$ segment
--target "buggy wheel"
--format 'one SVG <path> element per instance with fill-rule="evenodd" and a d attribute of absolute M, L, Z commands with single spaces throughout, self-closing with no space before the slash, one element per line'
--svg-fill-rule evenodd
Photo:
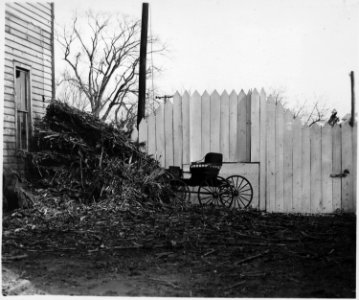
<path fill-rule="evenodd" d="M 173 179 L 170 181 L 171 189 L 172 203 L 176 205 L 182 205 L 186 203 L 189 198 L 190 192 L 188 185 L 186 183 L 179 179 Z"/>
<path fill-rule="evenodd" d="M 198 189 L 198 197 L 199 203 L 202 207 L 203 206 L 211 204 L 218 204 L 220 200 L 220 189 L 215 179 L 212 180 L 206 180 L 201 183 Z"/>
<path fill-rule="evenodd" d="M 249 207 L 250 203 L 252 202 L 253 196 L 253 189 L 250 183 L 245 177 L 238 175 L 235 175 L 228 177 L 227 180 L 231 185 L 233 190 L 233 206 L 239 208 L 245 208 Z"/>

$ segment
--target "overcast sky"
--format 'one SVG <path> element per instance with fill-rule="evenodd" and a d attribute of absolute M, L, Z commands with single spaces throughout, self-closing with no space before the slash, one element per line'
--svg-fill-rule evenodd
<path fill-rule="evenodd" d="M 229 91 L 264 87 L 268 91 L 272 89 L 285 91 L 288 103 L 303 102 L 306 98 L 309 103 L 319 100 L 331 109 L 336 108 L 341 115 L 350 112 L 350 88 L 349 71 L 354 70 L 356 74 L 356 87 L 359 82 L 359 1 L 353 0 L 238 0 L 154 0 L 148 2 L 150 6 L 150 31 L 168 45 L 169 51 L 166 57 L 157 59 L 154 63 L 163 67 L 165 71 L 153 80 L 163 94 L 170 94 L 176 91 L 197 90 L 201 93 L 205 90 L 211 92 L 216 88 L 220 93 L 225 89 Z M 55 1 L 55 20 L 57 30 L 70 21 L 74 11 L 81 13 L 91 8 L 94 12 L 112 12 L 141 18 L 142 1 L 132 0 L 81 0 Z M 56 70 L 58 75 L 62 70 L 61 53 L 57 48 L 56 55 Z"/>

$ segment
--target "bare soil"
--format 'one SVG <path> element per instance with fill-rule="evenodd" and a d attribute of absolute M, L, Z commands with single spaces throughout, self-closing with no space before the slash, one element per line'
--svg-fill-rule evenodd
<path fill-rule="evenodd" d="M 53 248 L 43 245 L 37 249 L 26 246 L 25 235 L 21 236 L 22 242 L 19 248 L 20 239 L 8 233 L 3 236 L 3 295 L 31 294 L 125 296 L 220 297 L 299 297 L 322 298 L 355 298 L 356 226 L 356 219 L 354 215 L 307 216 L 268 214 L 250 211 L 246 212 L 227 212 L 223 214 L 219 209 L 206 211 L 207 217 L 202 218 L 200 209 L 182 212 L 176 226 L 195 217 L 203 222 L 195 222 L 182 233 L 188 237 L 181 240 L 178 235 L 171 234 L 166 243 L 160 243 L 161 239 L 158 234 L 154 242 L 145 244 L 140 242 L 136 247 L 124 246 L 101 247 L 91 250 L 72 250 L 67 243 L 68 251 L 63 247 Z M 165 211 L 156 216 L 162 220 L 170 219 Z M 171 230 L 173 223 L 166 225 Z"/>

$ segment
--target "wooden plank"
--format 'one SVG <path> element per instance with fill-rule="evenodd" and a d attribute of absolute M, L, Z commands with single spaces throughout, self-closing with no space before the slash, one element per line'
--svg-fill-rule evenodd
<path fill-rule="evenodd" d="M 251 108 L 250 112 L 251 124 L 251 136 L 250 134 L 251 140 L 250 138 L 251 145 L 250 150 L 251 148 L 251 162 L 259 162 L 260 160 L 260 122 L 260 117 L 259 104 L 260 96 L 257 90 L 255 89 L 254 89 L 251 95 Z"/>
<path fill-rule="evenodd" d="M 16 134 L 5 135 L 3 132 L 3 141 L 9 143 L 14 143 L 16 142 L 15 135 Z"/>
<path fill-rule="evenodd" d="M 173 99 L 173 135 L 174 151 L 173 149 L 174 155 L 174 159 L 173 164 L 182 168 L 182 155 L 183 147 L 182 118 L 182 100 L 180 94 L 176 92 Z"/>
<path fill-rule="evenodd" d="M 260 152 L 260 162 L 259 169 L 260 167 L 259 180 L 259 189 L 260 187 L 259 196 L 259 210 L 266 210 L 266 198 L 265 200 L 266 194 L 266 152 L 267 154 L 266 147 L 266 109 L 267 111 L 266 104 L 266 94 L 263 88 L 262 90 L 261 88 L 259 104 L 260 118 L 260 142 L 259 140 L 260 146 L 259 148 Z"/>
<path fill-rule="evenodd" d="M 283 155 L 284 153 L 283 162 L 283 187 L 284 209 L 285 212 L 291 212 L 293 207 L 293 132 L 292 128 L 293 124 L 293 117 L 290 111 L 285 111 L 284 118 L 284 134 Z"/>
<path fill-rule="evenodd" d="M 297 213 L 302 212 L 302 208 L 301 204 L 302 198 L 302 144 L 302 125 L 300 120 L 296 119 L 293 123 L 293 129 L 292 133 L 293 139 L 293 169 L 292 167 L 293 173 L 293 197 L 292 212 Z"/>
<path fill-rule="evenodd" d="M 9 115 L 10 114 L 4 114 L 3 117 L 3 121 L 6 122 L 11 123 L 15 123 L 15 116 L 13 114 Z"/>
<path fill-rule="evenodd" d="M 153 114 L 149 116 L 147 122 L 148 122 L 147 133 L 147 148 L 148 154 L 153 155 L 155 158 L 156 150 L 156 119 L 154 114 Z"/>
<path fill-rule="evenodd" d="M 148 142 L 147 134 L 148 128 L 148 122 L 146 118 L 142 119 L 140 124 L 139 125 L 138 139 L 139 143 L 144 143 L 144 145 L 142 148 L 147 154 L 148 150 L 148 145 L 147 140 Z"/>
<path fill-rule="evenodd" d="M 310 174 L 311 184 L 311 191 L 310 195 L 311 203 L 311 213 L 321 213 L 323 204 L 322 195 L 322 189 L 321 184 L 322 186 L 321 165 L 322 160 L 321 153 L 322 155 L 321 146 L 321 127 L 315 124 L 310 127 L 310 154 L 311 170 Z"/>
<path fill-rule="evenodd" d="M 301 167 L 302 173 L 302 200 L 301 211 L 304 213 L 311 213 L 311 198 L 310 194 L 311 188 L 311 161 L 310 132 L 310 128 L 305 125 L 302 128 L 302 169 Z"/>
<path fill-rule="evenodd" d="M 213 152 L 220 152 L 220 96 L 216 90 L 212 93 L 212 94 L 210 98 L 211 102 L 211 108 L 210 117 L 211 121 L 210 132 L 210 151 Z"/>
<path fill-rule="evenodd" d="M 202 128 L 201 147 L 202 145 L 201 155 L 203 158 L 206 154 L 206 153 L 210 152 L 210 128 L 211 124 L 210 115 L 211 108 L 210 107 L 210 96 L 206 90 L 202 95 L 201 99 L 202 119 L 201 117 L 202 123 Z"/>
<path fill-rule="evenodd" d="M 356 212 L 357 207 L 356 203 L 357 197 L 357 122 L 355 122 L 352 130 L 353 148 L 353 182 L 352 180 L 353 188 L 353 211 Z"/>
<path fill-rule="evenodd" d="M 276 150 L 275 143 L 275 129 L 276 131 L 275 120 L 276 120 L 275 111 L 276 107 L 272 96 L 269 96 L 266 106 L 266 154 L 267 152 L 266 159 L 266 209 L 268 212 L 272 212 L 276 211 L 275 203 L 276 191 L 276 179 L 275 148 Z"/>
<path fill-rule="evenodd" d="M 233 89 L 231 93 L 229 96 L 229 161 L 234 162 L 238 160 L 237 145 L 237 109 L 238 101 L 236 92 Z"/>
<path fill-rule="evenodd" d="M 283 183 L 283 172 L 284 164 L 283 160 L 284 154 L 283 146 L 284 138 L 284 111 L 283 107 L 280 103 L 276 105 L 276 116 L 275 118 L 276 122 L 275 127 L 276 125 L 275 145 L 276 165 L 275 170 L 276 168 L 276 212 L 284 212 L 284 206 Z"/>
<path fill-rule="evenodd" d="M 341 126 L 337 124 L 333 127 L 332 132 L 332 174 L 334 175 L 342 173 L 342 149 L 341 130 Z M 341 201 L 342 181 L 340 177 L 332 177 L 332 205 L 333 211 L 340 210 L 342 206 Z"/>
<path fill-rule="evenodd" d="M 236 144 L 237 152 L 237 158 L 239 162 L 244 162 L 248 161 L 247 158 L 247 144 L 246 146 L 247 138 L 247 112 L 246 106 L 247 108 L 246 102 L 247 97 L 243 90 L 242 89 L 238 96 L 237 111 L 237 146 Z"/>
<path fill-rule="evenodd" d="M 353 129 L 350 125 L 348 121 L 342 124 L 342 172 L 345 172 L 345 170 L 349 170 L 349 174 L 345 177 L 342 178 L 342 209 L 346 212 L 354 212 L 353 177 L 354 170 L 353 161 Z"/>
<path fill-rule="evenodd" d="M 251 91 L 249 90 L 246 97 L 246 157 L 245 161 L 249 162 L 253 161 L 251 159 Z"/>
<path fill-rule="evenodd" d="M 172 104 L 170 101 L 166 101 L 164 105 L 164 121 L 165 141 L 165 167 L 168 168 L 169 166 L 173 166 L 173 154 L 174 156 L 173 147 L 173 115 Z"/>
<path fill-rule="evenodd" d="M 202 158 L 201 153 L 201 122 L 202 124 L 201 117 L 202 116 L 201 109 L 201 96 L 196 90 L 192 95 L 190 99 L 190 156 L 191 162 L 200 160 Z"/>
<path fill-rule="evenodd" d="M 4 141 L 3 144 L 3 149 L 16 149 L 16 144 L 17 143 L 13 142 Z"/>
<path fill-rule="evenodd" d="M 160 163 L 160 164 L 163 168 L 165 165 L 165 142 L 164 121 L 164 105 L 162 102 L 157 109 L 155 114 L 156 120 L 156 158 Z"/>
<path fill-rule="evenodd" d="M 332 196 L 332 179 L 330 176 L 332 173 L 332 155 L 333 157 L 332 148 L 332 128 L 327 122 L 322 129 L 322 147 L 321 145 L 322 153 L 322 200 L 322 213 L 333 213 Z"/>
<path fill-rule="evenodd" d="M 182 126 L 183 132 L 182 130 L 183 149 L 182 154 L 183 152 L 183 164 L 189 164 L 190 162 L 190 113 L 189 98 L 190 100 L 189 92 L 185 91 L 182 97 Z"/>
<path fill-rule="evenodd" d="M 230 161 L 229 156 L 229 97 L 228 92 L 224 91 L 221 95 L 220 102 L 220 151 L 223 155 L 223 160 L 224 162 L 228 162 Z"/>

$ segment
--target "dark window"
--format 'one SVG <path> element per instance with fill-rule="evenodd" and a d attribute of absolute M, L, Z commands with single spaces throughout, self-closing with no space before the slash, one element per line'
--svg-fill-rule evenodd
<path fill-rule="evenodd" d="M 18 68 L 16 68 L 15 89 L 15 97 L 16 109 L 17 121 L 16 136 L 17 148 L 21 150 L 28 150 L 29 138 L 30 125 L 29 120 L 30 95 L 29 86 L 29 71 Z"/>

